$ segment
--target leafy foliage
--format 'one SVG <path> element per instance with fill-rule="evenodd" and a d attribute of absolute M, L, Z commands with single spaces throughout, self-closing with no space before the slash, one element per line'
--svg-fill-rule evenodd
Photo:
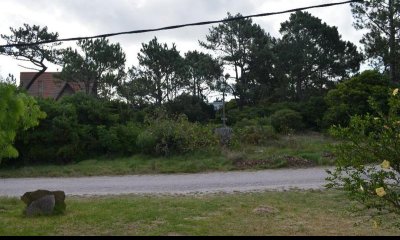
<path fill-rule="evenodd" d="M 252 124 L 254 125 L 248 125 L 244 126 L 241 128 L 235 129 L 235 132 L 233 141 L 234 141 L 238 142 L 236 143 L 242 145 L 244 144 L 253 145 L 258 145 L 263 144 L 271 140 L 275 140 L 278 139 L 278 135 L 276 131 L 272 126 L 268 125 Z"/>
<path fill-rule="evenodd" d="M 302 117 L 300 113 L 290 109 L 283 109 L 278 111 L 271 116 L 271 123 L 274 128 L 279 132 L 284 133 L 288 133 L 293 130 L 302 130 L 304 127 L 304 125 Z"/>
<path fill-rule="evenodd" d="M 156 118 L 148 120 L 146 130 L 138 136 L 137 145 L 142 149 L 143 153 L 165 156 L 173 154 L 179 154 L 191 152 L 198 150 L 203 150 L 218 146 L 218 138 L 213 133 L 211 127 L 203 126 L 198 123 L 190 123 L 185 115 L 178 116 L 176 119 L 166 117 L 165 112 L 160 112 Z"/>
<path fill-rule="evenodd" d="M 398 146 L 400 139 L 400 99 L 398 94 L 399 90 L 397 88 L 391 95 L 389 102 L 389 109 L 388 113 L 383 112 L 375 101 L 370 101 L 371 106 L 375 111 L 373 115 L 369 114 L 362 116 L 353 116 L 348 127 L 332 127 L 331 133 L 342 140 L 342 143 L 337 146 L 335 151 L 338 158 L 338 164 L 337 169 L 333 172 L 329 172 L 331 176 L 327 179 L 330 183 L 328 187 L 346 190 L 352 198 L 362 203 L 368 208 L 377 209 L 380 214 L 391 212 L 400 213 L 400 204 L 399 200 L 400 196 L 400 154 Z"/>
<path fill-rule="evenodd" d="M 373 66 L 384 71 L 390 71 L 391 82 L 399 82 L 400 70 L 400 63 L 398 60 L 400 56 L 400 2 L 396 0 L 372 0 L 359 3 L 351 3 L 352 10 L 355 21 L 354 25 L 356 29 L 369 30 L 362 38 L 361 43 L 364 44 L 365 51 Z"/>
<path fill-rule="evenodd" d="M 23 93 L 18 92 L 15 86 L 8 84 L 0 83 L 0 155 L 0 161 L 4 158 L 13 158 L 18 157 L 18 151 L 13 145 L 18 131 L 25 131 L 39 124 L 39 120 L 45 118 L 46 114 L 40 110 L 35 100 L 31 97 Z"/>
<path fill-rule="evenodd" d="M 388 98 L 387 94 L 390 84 L 389 79 L 385 76 L 376 71 L 366 71 L 361 74 L 354 77 L 337 85 L 336 89 L 330 91 L 326 97 L 326 101 L 328 105 L 328 109 L 324 117 L 324 121 L 325 127 L 335 124 L 344 126 L 348 125 L 351 116 L 358 115 L 364 115 L 368 113 L 372 113 L 373 110 L 368 103 L 369 98 L 373 98 L 384 112 L 387 110 L 387 104 Z"/>
<path fill-rule="evenodd" d="M 274 41 L 270 35 L 266 33 L 259 25 L 253 23 L 252 19 L 243 19 L 241 20 L 225 22 L 215 27 L 211 28 L 206 42 L 199 42 L 205 48 L 216 52 L 225 64 L 232 66 L 235 71 L 235 75 L 233 78 L 235 82 L 230 88 L 231 92 L 238 97 L 238 106 L 242 107 L 254 100 L 254 95 L 260 90 L 258 81 L 260 77 L 265 81 L 270 81 L 272 66 L 270 57 Z M 240 17 L 241 13 L 234 16 L 229 13 L 227 19 L 231 19 L 235 17 Z M 250 70 L 254 70 L 254 74 L 250 74 Z M 259 69 L 263 66 L 262 73 Z"/>
<path fill-rule="evenodd" d="M 82 40 L 78 41 L 78 45 L 81 49 L 81 53 L 71 48 L 66 49 L 63 53 L 63 70 L 60 76 L 61 79 L 82 84 L 86 94 L 92 94 L 95 96 L 99 96 L 110 99 L 114 94 L 116 86 L 117 88 L 125 75 L 125 65 L 126 57 L 119 44 L 112 44 L 105 38 L 100 39 L 92 40 Z"/>
<path fill-rule="evenodd" d="M 165 107 L 167 111 L 170 115 L 176 115 L 185 114 L 190 122 L 196 122 L 205 123 L 211 119 L 215 117 L 214 109 L 213 106 L 206 103 L 201 99 L 195 96 L 191 96 L 189 95 L 183 94 L 172 101 L 166 104 Z"/>
<path fill-rule="evenodd" d="M 202 53 L 197 51 L 190 51 L 185 54 L 185 66 L 187 70 L 189 81 L 187 85 L 187 90 L 192 93 L 192 96 L 203 99 L 205 100 L 204 91 L 207 86 L 212 89 L 215 88 L 216 83 L 222 75 L 222 67 L 220 63 L 215 59 L 213 59 L 211 55 Z"/>
<path fill-rule="evenodd" d="M 107 100 L 101 100 L 85 94 L 82 93 L 63 98 L 60 102 L 48 99 L 39 99 L 38 102 L 42 110 L 47 113 L 47 118 L 39 123 L 38 127 L 29 131 L 20 134 L 16 143 L 21 151 L 20 162 L 24 163 L 71 163 L 85 158 L 98 156 L 104 154 L 118 154 L 122 155 L 132 153 L 135 148 L 130 145 L 131 140 L 126 141 L 127 138 L 134 138 L 139 133 L 135 133 L 135 128 L 128 123 L 120 123 L 118 114 L 112 113 L 115 111 Z M 110 140 L 112 136 L 118 136 L 116 143 Z M 114 145 L 107 145 L 113 143 Z"/>
<path fill-rule="evenodd" d="M 320 19 L 313 16 L 309 13 L 300 11 L 291 15 L 289 21 L 282 23 L 280 31 L 283 36 L 279 42 L 275 50 L 278 55 L 278 68 L 286 81 L 282 81 L 288 88 L 287 93 L 291 99 L 302 100 L 307 99 L 311 96 L 323 95 L 335 81 L 341 80 L 347 77 L 351 74 L 359 70 L 362 55 L 358 53 L 356 45 L 342 40 L 336 27 L 329 26 Z"/>
<path fill-rule="evenodd" d="M 138 101 L 141 103 L 149 101 L 160 105 L 173 99 L 178 95 L 178 91 L 184 86 L 184 77 L 183 60 L 176 48 L 175 44 L 170 48 L 165 44 L 160 44 L 156 37 L 147 44 L 142 44 L 142 48 L 138 55 L 139 67 L 132 67 L 129 71 L 129 80 L 126 86 L 133 90 L 140 97 L 135 97 L 135 95 L 128 95 L 128 100 L 132 102 Z M 140 95 L 139 92 L 143 92 Z"/>

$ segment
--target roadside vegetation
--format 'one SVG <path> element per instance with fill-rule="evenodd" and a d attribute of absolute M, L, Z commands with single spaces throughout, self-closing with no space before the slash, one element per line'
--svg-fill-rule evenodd
<path fill-rule="evenodd" d="M 332 149 L 336 143 L 333 139 L 317 133 L 307 133 L 307 134 L 282 137 L 278 139 L 271 139 L 265 144 L 257 146 L 248 145 L 230 149 L 227 148 L 216 151 L 200 151 L 185 154 L 166 157 L 162 156 L 150 156 L 142 154 L 129 157 L 104 157 L 85 160 L 65 165 L 42 164 L 27 166 L 8 166 L 0 169 L 0 177 L 5 178 L 28 177 L 65 177 L 126 175 L 133 174 L 152 174 L 193 173 L 219 171 L 260 170 L 265 169 L 288 168 L 299 168 L 325 166 L 333 166 L 335 161 Z"/>

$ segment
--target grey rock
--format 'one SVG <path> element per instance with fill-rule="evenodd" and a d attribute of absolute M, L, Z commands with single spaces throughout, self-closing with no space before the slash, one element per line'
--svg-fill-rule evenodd
<path fill-rule="evenodd" d="M 25 211 L 26 216 L 33 217 L 31 216 L 44 215 L 49 215 L 53 214 L 54 209 L 55 205 L 55 196 L 53 195 L 47 195 L 43 197 L 34 201 L 28 205 Z"/>
<path fill-rule="evenodd" d="M 28 212 L 30 212 L 34 215 L 42 214 L 46 215 L 53 214 L 60 214 L 64 213 L 66 209 L 65 198 L 65 192 L 61 191 L 54 191 L 40 190 L 36 190 L 38 191 L 30 192 L 26 192 L 21 198 L 21 199 L 27 206 L 25 212 L 28 216 Z M 46 213 L 49 212 L 49 207 L 48 208 L 44 207 L 45 211 L 40 211 L 36 214 L 38 203 L 36 202 L 40 202 L 43 200 L 44 202 L 49 201 L 50 206 L 52 205 L 51 202 L 52 200 L 47 196 L 52 196 L 53 199 L 54 197 L 54 202 L 55 202 L 50 213 Z"/>

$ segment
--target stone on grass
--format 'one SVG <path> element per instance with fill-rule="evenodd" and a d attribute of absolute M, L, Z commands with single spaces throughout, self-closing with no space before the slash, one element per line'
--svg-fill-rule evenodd
<path fill-rule="evenodd" d="M 34 216 L 47 215 L 52 215 L 54 210 L 55 204 L 55 199 L 54 195 L 47 195 L 35 201 L 33 201 L 30 205 L 29 204 L 25 210 L 25 215 L 30 217 Z"/>
<path fill-rule="evenodd" d="M 24 212 L 27 216 L 44 215 L 62 214 L 66 210 L 65 197 L 65 192 L 61 191 L 56 191 L 38 190 L 34 192 L 28 192 L 23 195 L 21 199 L 27 206 Z"/>

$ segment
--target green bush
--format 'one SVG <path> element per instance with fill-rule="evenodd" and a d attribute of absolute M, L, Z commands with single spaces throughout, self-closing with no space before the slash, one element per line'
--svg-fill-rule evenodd
<path fill-rule="evenodd" d="M 338 161 L 337 169 L 333 172 L 329 172 L 330 176 L 327 180 L 330 182 L 328 187 L 347 191 L 352 199 L 359 201 L 368 209 L 377 209 L 379 214 L 390 213 L 395 213 L 400 214 L 400 150 L 399 146 L 400 138 L 400 97 L 397 90 L 390 94 L 388 111 L 383 110 L 379 102 L 369 100 L 371 108 L 375 111 L 374 115 L 370 114 L 352 117 L 348 127 L 340 127 L 336 126 L 331 129 L 332 135 L 340 139 L 341 143 L 337 145 L 335 151 Z"/>
<path fill-rule="evenodd" d="M 271 126 L 251 125 L 253 126 L 246 126 L 240 129 L 237 129 L 234 135 L 234 140 L 232 141 L 236 141 L 242 143 L 253 145 L 259 145 L 265 143 L 270 140 L 274 140 L 278 139 L 278 136 L 274 128 Z"/>
<path fill-rule="evenodd" d="M 298 110 L 301 114 L 303 118 L 304 123 L 306 127 L 314 130 L 321 130 L 324 126 L 323 120 L 326 110 L 327 112 L 328 107 L 323 97 L 312 97 L 307 101 L 299 104 L 299 110 Z"/>
<path fill-rule="evenodd" d="M 62 105 L 67 105 L 69 104 L 75 107 L 78 118 L 78 122 L 81 124 L 86 124 L 94 126 L 98 126 L 102 125 L 107 126 L 111 126 L 119 122 L 119 114 L 117 110 L 112 108 L 113 103 L 104 99 L 98 99 L 90 95 L 82 93 L 78 93 L 73 95 L 62 98 L 59 103 Z"/>
<path fill-rule="evenodd" d="M 70 104 L 61 104 L 53 100 L 48 100 L 38 99 L 38 103 L 41 109 L 47 114 L 47 118 L 42 120 L 39 125 L 39 126 L 26 132 L 21 133 L 16 140 L 16 145 L 20 151 L 20 156 L 17 162 L 30 163 L 30 164 L 39 163 L 66 163 L 78 158 L 82 151 L 83 145 L 80 141 L 80 129 L 78 123 L 78 119 L 75 107 Z"/>
<path fill-rule="evenodd" d="M 283 109 L 278 111 L 271 116 L 271 124 L 278 132 L 283 133 L 287 133 L 293 130 L 295 130 L 295 131 L 304 129 L 304 125 L 301 114 L 300 113 L 290 109 Z"/>
<path fill-rule="evenodd" d="M 120 155 L 131 155 L 139 152 L 136 142 L 139 135 L 142 130 L 134 122 L 130 122 L 125 125 L 117 125 L 113 126 L 108 129 L 104 126 L 98 126 L 97 129 L 99 139 L 99 143 L 105 153 L 109 154 Z"/>
<path fill-rule="evenodd" d="M 182 115 L 176 118 L 166 117 L 165 114 L 154 119 L 148 120 L 148 124 L 145 131 L 139 135 L 137 142 L 138 147 L 141 148 L 142 152 L 148 154 L 150 153 L 163 156 L 174 154 L 180 154 L 211 148 L 218 145 L 218 139 L 213 133 L 211 127 L 202 125 L 198 123 L 193 123 L 189 122 L 186 116 Z"/>
<path fill-rule="evenodd" d="M 242 121 L 250 120 L 255 119 L 266 117 L 268 116 L 267 112 L 264 106 L 258 105 L 260 106 L 246 106 L 241 109 L 237 108 L 227 110 L 226 113 L 228 120 L 228 124 L 232 126 Z M 219 122 L 223 114 L 220 112 L 218 112 L 216 117 Z"/>
<path fill-rule="evenodd" d="M 376 71 L 366 71 L 352 78 L 337 85 L 337 88 L 330 91 L 329 92 L 325 99 L 328 106 L 326 113 L 323 119 L 323 127 L 328 128 L 333 125 L 338 125 L 347 126 L 349 123 L 350 117 L 356 115 L 363 115 L 374 112 L 368 103 L 368 100 L 372 98 L 376 101 L 382 111 L 387 112 L 387 100 L 388 102 L 387 92 L 390 87 L 390 83 L 389 78 L 385 75 L 383 75 Z"/>
<path fill-rule="evenodd" d="M 152 154 L 156 153 L 154 151 L 156 148 L 157 144 L 157 140 L 158 140 L 151 131 L 145 130 L 147 131 L 143 131 L 142 133 L 138 135 L 136 143 L 137 147 L 139 148 L 142 153 L 147 154 Z"/>
<path fill-rule="evenodd" d="M 236 128 L 243 128 L 251 126 L 258 125 L 258 119 L 251 119 L 245 118 L 237 122 L 236 123 L 234 126 Z"/>
<path fill-rule="evenodd" d="M 185 94 L 178 97 L 165 105 L 167 112 L 171 115 L 176 115 L 185 114 L 190 122 L 199 122 L 204 123 L 215 117 L 214 107 L 206 103 L 200 98 Z"/>
<path fill-rule="evenodd" d="M 278 111 L 285 109 L 291 109 L 289 110 L 299 111 L 301 108 L 299 104 L 300 103 L 294 102 L 277 102 L 279 103 L 274 103 L 266 107 L 266 111 L 269 117 Z"/>
<path fill-rule="evenodd" d="M 136 143 L 136 139 L 141 131 L 140 125 L 135 122 L 120 121 L 121 105 L 92 97 L 81 93 L 71 96 L 65 97 L 59 101 L 47 99 L 38 99 L 38 103 L 41 109 L 47 114 L 47 118 L 41 121 L 39 126 L 24 133 L 21 133 L 16 140 L 16 144 L 21 151 L 20 156 L 16 164 L 59 163 L 65 164 L 78 161 L 107 154 L 118 155 L 129 155 L 139 152 Z M 128 115 L 134 116 L 133 112 Z"/>

